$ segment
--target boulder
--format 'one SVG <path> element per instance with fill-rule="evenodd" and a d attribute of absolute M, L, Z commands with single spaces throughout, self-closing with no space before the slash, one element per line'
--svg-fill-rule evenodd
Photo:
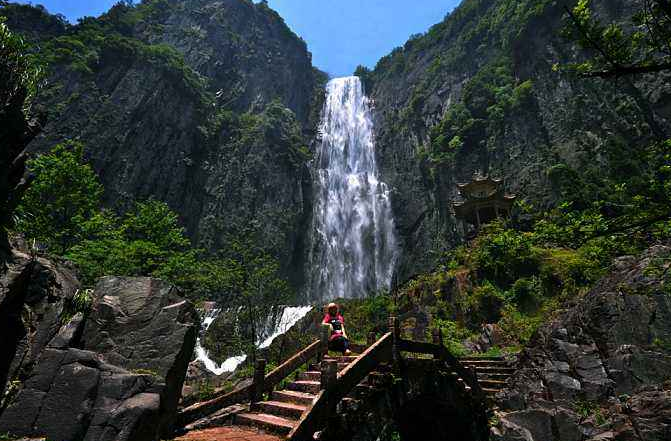
<path fill-rule="evenodd" d="M 175 414 L 186 370 L 194 348 L 199 325 L 198 316 L 193 305 L 179 297 L 171 285 L 155 279 L 106 277 L 99 282 L 93 294 L 93 305 L 88 317 L 76 315 L 61 329 L 42 353 L 20 392 L 0 416 L 0 432 L 21 436 L 44 436 L 53 441 L 83 440 L 88 441 L 155 441 L 170 431 L 170 422 Z"/>

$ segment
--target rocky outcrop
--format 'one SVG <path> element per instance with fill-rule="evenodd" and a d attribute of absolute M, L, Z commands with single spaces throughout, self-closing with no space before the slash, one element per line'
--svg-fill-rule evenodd
<path fill-rule="evenodd" d="M 41 353 L 56 336 L 62 324 L 67 321 L 71 311 L 72 300 L 79 287 L 79 283 L 71 268 L 66 265 L 50 261 L 46 259 L 34 257 L 14 249 L 0 267 L 0 333 L 3 343 L 0 353 L 0 390 L 14 393 L 20 382 L 28 376 Z"/>
<path fill-rule="evenodd" d="M 522 440 L 532 441 L 615 440 L 667 440 L 671 434 L 671 386 L 668 382 L 671 365 L 671 247 L 658 246 L 648 250 L 638 259 L 627 257 L 617 260 L 611 273 L 599 282 L 586 297 L 538 332 L 521 356 L 517 372 L 508 383 L 508 388 L 497 396 L 501 407 L 500 424 L 492 430 L 492 439 L 497 441 Z"/>
<path fill-rule="evenodd" d="M 75 314 L 64 325 L 55 327 L 58 331 L 35 360 L 34 366 L 19 379 L 19 392 L 5 399 L 6 407 L 0 416 L 0 432 L 20 436 L 46 436 L 53 441 L 94 440 L 124 440 L 141 441 L 157 440 L 170 431 L 170 423 L 175 414 L 187 366 L 191 358 L 198 330 L 199 320 L 193 305 L 176 295 L 170 285 L 155 279 L 108 277 L 100 281 L 92 294 L 94 301 L 89 312 Z"/>

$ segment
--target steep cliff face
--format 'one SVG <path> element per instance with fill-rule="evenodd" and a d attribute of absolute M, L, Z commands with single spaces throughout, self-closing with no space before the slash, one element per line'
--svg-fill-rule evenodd
<path fill-rule="evenodd" d="M 311 213 L 307 149 L 318 112 L 323 75 L 312 68 L 307 45 L 292 33 L 279 16 L 266 5 L 237 0 L 213 1 L 154 0 L 132 7 L 118 5 L 98 19 L 86 19 L 76 26 L 65 25 L 51 16 L 27 6 L 5 5 L 0 11 L 17 31 L 39 41 L 37 54 L 50 64 L 49 84 L 39 103 L 50 113 L 42 134 L 29 146 L 32 151 L 46 151 L 65 139 L 77 139 L 85 143 L 86 153 L 105 186 L 107 205 L 123 210 L 132 200 L 152 197 L 165 201 L 180 214 L 195 244 L 215 251 L 227 238 L 250 226 L 261 233 L 261 242 L 284 263 L 284 272 L 299 286 L 302 270 L 304 225 Z M 39 28 L 52 30 L 43 34 L 28 31 Z"/>
<path fill-rule="evenodd" d="M 553 67 L 585 56 L 560 33 L 566 25 L 562 2 L 542 0 L 509 1 L 503 0 L 465 0 L 454 12 L 424 35 L 413 39 L 380 61 L 373 71 L 360 71 L 376 104 L 377 147 L 383 179 L 394 188 L 394 209 L 402 240 L 404 259 L 400 267 L 401 279 L 432 266 L 436 255 L 461 240 L 463 233 L 452 212 L 451 203 L 457 198 L 456 183 L 468 181 L 476 170 L 505 180 L 507 189 L 541 209 L 555 204 L 559 196 L 552 170 L 570 170 L 584 176 L 614 169 L 614 162 L 626 157 L 626 149 L 641 145 L 652 138 L 664 136 L 671 113 L 671 85 L 663 78 L 622 79 L 617 82 L 581 79 L 560 73 Z M 633 12 L 636 1 L 620 0 L 615 2 L 593 1 L 603 19 L 618 20 Z M 621 144 L 619 155 L 614 155 L 612 145 Z"/>

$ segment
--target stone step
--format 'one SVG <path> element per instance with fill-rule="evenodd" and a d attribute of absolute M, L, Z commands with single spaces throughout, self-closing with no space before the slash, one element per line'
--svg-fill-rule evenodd
<path fill-rule="evenodd" d="M 483 386 L 482 390 L 485 394 L 489 396 L 493 396 L 500 392 L 500 389 L 484 388 Z"/>
<path fill-rule="evenodd" d="M 484 388 L 499 389 L 499 390 L 504 388 L 506 384 L 506 382 L 505 381 L 497 380 L 478 380 L 479 384 Z"/>
<path fill-rule="evenodd" d="M 472 357 L 465 357 L 458 359 L 463 363 L 465 363 L 473 361 L 501 361 L 506 362 L 506 358 L 501 356 L 483 356 L 481 357 L 476 356 Z"/>
<path fill-rule="evenodd" d="M 506 368 L 510 366 L 510 363 L 503 361 L 481 360 L 476 360 L 474 361 L 470 361 L 466 362 L 462 361 L 462 365 L 467 366 L 479 367 L 483 366 L 490 367 L 499 367 Z"/>
<path fill-rule="evenodd" d="M 321 372 L 319 371 L 305 371 L 307 372 L 303 372 L 298 375 L 298 380 L 303 381 L 320 381 L 321 379 Z"/>
<path fill-rule="evenodd" d="M 256 403 L 261 412 L 286 418 L 296 420 L 300 419 L 303 413 L 307 408 L 307 406 L 291 403 L 276 401 L 266 401 L 262 402 Z"/>
<path fill-rule="evenodd" d="M 288 384 L 287 388 L 290 390 L 309 393 L 318 394 L 320 390 L 321 383 L 318 381 L 314 381 L 298 380 Z"/>
<path fill-rule="evenodd" d="M 308 370 L 311 371 L 321 372 L 321 366 L 318 364 L 313 364 L 315 363 L 308 365 Z M 345 368 L 351 364 L 349 363 L 338 363 L 338 370 L 341 371 Z"/>
<path fill-rule="evenodd" d="M 236 424 L 250 426 L 259 428 L 282 435 L 286 435 L 293 429 L 297 422 L 292 420 L 273 415 L 261 413 L 242 413 L 236 415 L 235 420 Z"/>
<path fill-rule="evenodd" d="M 272 396 L 273 400 L 288 403 L 292 403 L 306 406 L 311 405 L 314 400 L 316 396 L 312 394 L 297 391 L 289 390 L 282 390 L 280 391 L 273 391 Z"/>
<path fill-rule="evenodd" d="M 474 366 L 476 373 L 493 373 L 508 374 L 513 375 L 511 374 L 515 372 L 514 368 L 507 367 L 489 366 Z"/>
<path fill-rule="evenodd" d="M 478 371 L 476 371 L 479 380 L 496 380 L 505 381 L 511 377 L 511 373 L 490 373 Z"/>

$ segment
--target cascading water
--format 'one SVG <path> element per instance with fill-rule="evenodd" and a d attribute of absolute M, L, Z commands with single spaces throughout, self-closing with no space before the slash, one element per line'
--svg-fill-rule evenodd
<path fill-rule="evenodd" d="M 321 142 L 316 159 L 316 172 L 317 194 L 314 214 L 313 243 L 309 278 L 310 300 L 326 300 L 336 298 L 359 298 L 390 287 L 396 260 L 397 247 L 388 186 L 378 178 L 369 101 L 364 94 L 360 79 L 355 76 L 331 80 L 327 86 L 327 95 L 320 128 Z"/>
<path fill-rule="evenodd" d="M 260 349 L 268 348 L 277 337 L 285 333 L 312 310 L 312 306 L 286 307 L 282 306 L 280 315 L 270 314 L 265 321 L 262 333 L 262 341 L 257 342 L 257 347 Z M 246 360 L 246 356 L 242 355 L 234 356 L 227 359 L 221 364 L 217 364 L 209 355 L 207 351 L 201 344 L 199 336 L 196 346 L 196 360 L 201 361 L 205 366 L 207 370 L 217 375 L 233 372 L 241 364 Z M 222 311 L 212 306 L 208 310 L 203 311 L 204 315 L 201 333 L 205 333 L 210 326 Z"/>

